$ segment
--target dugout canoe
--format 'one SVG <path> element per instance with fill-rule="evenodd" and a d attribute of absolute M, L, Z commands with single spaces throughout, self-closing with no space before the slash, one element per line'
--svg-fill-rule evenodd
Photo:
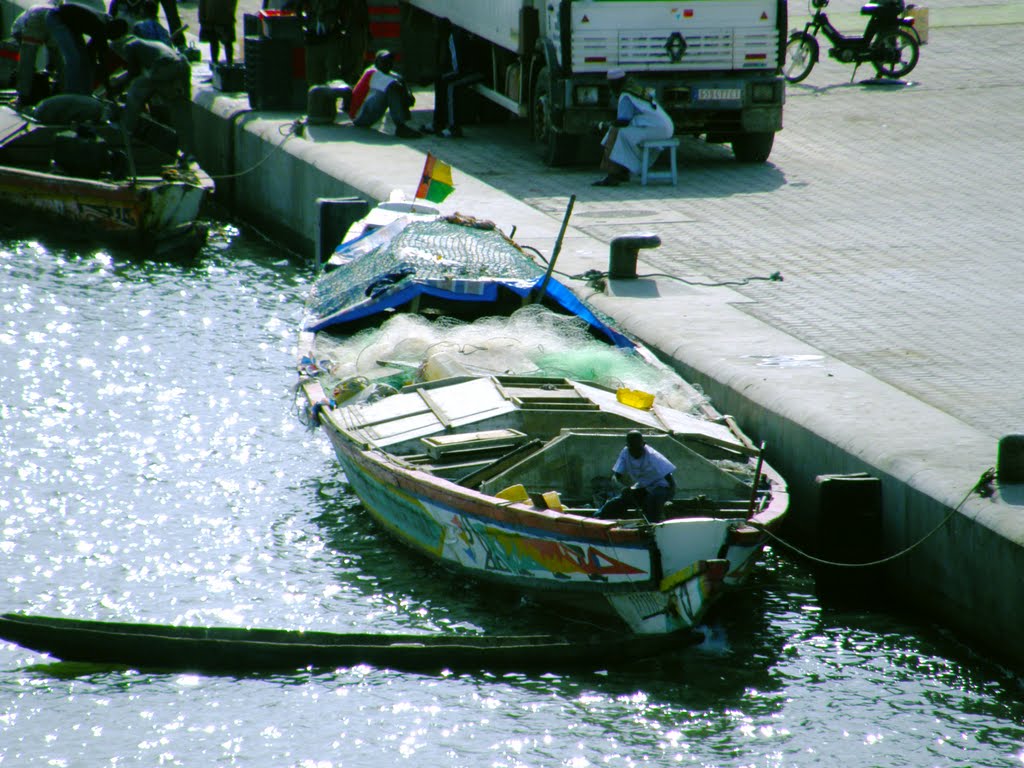
<path fill-rule="evenodd" d="M 562 669 L 602 669 L 682 649 L 695 642 L 691 634 L 645 637 L 597 635 L 579 639 L 541 635 L 505 636 L 463 636 L 424 634 L 396 634 L 340 633 L 262 628 L 206 627 L 110 622 L 9 613 L 0 616 L 0 638 L 64 661 L 114 664 L 143 669 L 216 673 L 235 673 L 285 671 L 307 668 L 337 668 L 364 665 L 408 671 L 437 672 L 444 670 L 531 671 L 556 671 Z"/>

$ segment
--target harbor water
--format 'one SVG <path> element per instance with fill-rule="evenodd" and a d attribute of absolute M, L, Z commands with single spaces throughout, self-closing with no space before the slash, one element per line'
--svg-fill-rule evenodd
<path fill-rule="evenodd" d="M 475 634 L 542 633 L 579 628 L 573 620 L 462 580 L 408 555 L 378 533 L 344 482 L 324 436 L 308 429 L 296 415 L 294 356 L 297 323 L 312 276 L 308 265 L 232 224 L 217 223 L 204 250 L 194 259 L 153 262 L 92 247 L 0 233 L 0 610 L 118 621 L 299 628 L 333 631 Z M 291 674 L 210 676 L 63 663 L 0 641 L 0 766 L 396 766 L 714 766 L 780 768 L 792 766 L 1020 766 L 1024 761 L 1024 707 L 1020 677 L 927 623 L 890 612 L 841 609 L 818 599 L 812 574 L 778 547 L 767 550 L 751 586 L 714 614 L 703 644 L 658 659 L 589 673 L 503 674 L 412 674 L 368 667 L 304 670 Z"/>

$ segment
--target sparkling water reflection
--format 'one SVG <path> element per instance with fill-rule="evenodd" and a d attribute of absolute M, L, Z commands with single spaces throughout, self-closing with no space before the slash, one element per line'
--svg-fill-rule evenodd
<path fill-rule="evenodd" d="M 198 259 L 157 263 L 29 240 L 0 240 L 0 521 L 0 609 L 115 620 L 317 628 L 332 630 L 472 633 L 558 630 L 565 619 L 438 571 L 381 539 L 339 475 L 323 436 L 308 432 L 294 416 L 294 328 L 309 279 L 306 269 L 250 235 L 224 223 Z M 267 676 L 210 677 L 58 663 L 13 645 L 0 643 L 0 766 L 138 765 L 385 766 L 406 759 L 412 764 L 462 766 L 816 766 L 828 762 L 849 766 L 1014 766 L 1023 763 L 1024 714 L 1018 678 L 931 629 L 882 615 L 837 611 L 821 604 L 804 569 L 769 551 L 753 587 L 718 615 L 703 647 L 598 674 L 418 675 L 362 667 Z"/>

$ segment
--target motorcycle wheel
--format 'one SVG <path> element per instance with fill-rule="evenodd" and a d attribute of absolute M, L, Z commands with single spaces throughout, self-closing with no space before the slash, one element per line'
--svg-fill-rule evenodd
<path fill-rule="evenodd" d="M 805 32 L 796 32 L 790 36 L 785 53 L 785 62 L 783 66 L 783 74 L 788 83 L 798 83 L 804 80 L 810 73 L 818 59 L 819 47 L 816 39 L 811 35 Z"/>
<path fill-rule="evenodd" d="M 872 47 L 873 51 L 872 62 L 879 76 L 896 79 L 902 78 L 914 69 L 918 61 L 920 51 L 918 41 L 915 35 L 903 29 L 880 34 Z"/>

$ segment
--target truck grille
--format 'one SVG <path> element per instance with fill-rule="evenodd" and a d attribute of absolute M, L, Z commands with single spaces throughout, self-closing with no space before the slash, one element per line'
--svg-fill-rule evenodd
<path fill-rule="evenodd" d="M 685 51 L 680 60 L 673 61 L 669 51 L 669 39 L 673 32 L 665 29 L 575 32 L 572 41 L 573 72 L 603 71 L 615 67 L 639 71 L 773 70 L 777 67 L 778 45 L 775 31 L 770 29 L 736 29 L 722 28 L 689 30 L 684 37 Z"/>

